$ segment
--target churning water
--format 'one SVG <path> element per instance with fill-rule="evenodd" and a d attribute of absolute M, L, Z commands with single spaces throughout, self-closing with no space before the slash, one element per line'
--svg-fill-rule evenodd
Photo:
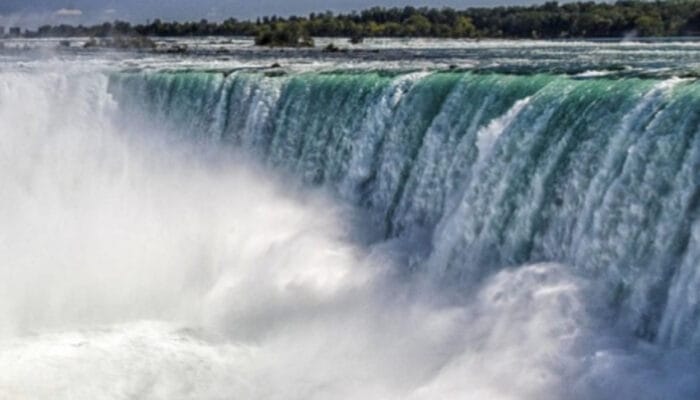
<path fill-rule="evenodd" d="M 313 55 L 289 61 L 287 71 L 259 67 L 272 56 L 248 50 L 246 61 L 140 55 L 13 53 L 0 58 L 0 399 L 697 399 L 700 395 L 700 91 L 689 61 L 683 74 L 674 74 L 641 55 L 623 74 L 620 69 L 582 72 L 551 60 L 537 64 L 552 45 L 528 43 L 510 61 L 493 68 L 436 70 L 410 68 L 410 59 L 384 69 L 377 60 L 361 64 Z M 591 52 L 589 46 L 559 44 L 555 51 L 575 58 Z M 600 46 L 624 61 L 629 47 Z M 458 49 L 434 50 L 437 58 L 450 59 Z M 480 43 L 487 55 L 504 53 Z M 518 69 L 524 60 L 533 60 L 527 71 Z M 652 45 L 674 49 L 684 44 Z"/>

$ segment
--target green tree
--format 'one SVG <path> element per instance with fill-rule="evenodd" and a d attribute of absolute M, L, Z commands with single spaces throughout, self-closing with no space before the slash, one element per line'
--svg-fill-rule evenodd
<path fill-rule="evenodd" d="M 406 25 L 406 29 L 409 36 L 429 36 L 431 29 L 431 24 L 429 20 L 424 16 L 420 14 L 413 14 L 405 21 Z"/>
<path fill-rule="evenodd" d="M 469 17 L 461 16 L 457 16 L 453 27 L 451 36 L 456 37 L 472 37 L 476 36 L 476 29 Z"/>
<path fill-rule="evenodd" d="M 658 15 L 642 15 L 635 20 L 635 26 L 639 34 L 643 36 L 659 36 L 663 34 L 663 22 Z"/>

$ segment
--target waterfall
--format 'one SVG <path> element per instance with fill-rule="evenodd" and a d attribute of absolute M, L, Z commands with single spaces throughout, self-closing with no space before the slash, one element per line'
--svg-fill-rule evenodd
<path fill-rule="evenodd" d="M 695 80 L 624 78 L 579 79 L 554 75 L 515 75 L 470 72 L 388 73 L 380 71 L 305 73 L 271 77 L 259 72 L 239 71 L 227 75 L 202 72 L 122 73 L 111 76 L 110 89 L 126 112 L 137 114 L 141 107 L 176 132 L 205 132 L 207 140 L 244 149 L 277 169 L 291 172 L 307 183 L 332 188 L 348 201 L 371 211 L 389 239 L 421 230 L 429 232 L 431 253 L 423 264 L 436 276 L 469 285 L 503 268 L 534 262 L 562 262 L 607 288 L 610 303 L 620 311 L 620 318 L 641 337 L 670 344 L 698 346 L 699 315 L 694 293 L 699 291 L 697 276 L 700 182 L 700 85 Z"/>
<path fill-rule="evenodd" d="M 697 399 L 700 337 L 700 89 L 696 80 L 661 77 L 577 77 L 568 75 L 446 71 L 342 70 L 285 73 L 252 68 L 227 71 L 148 68 L 125 70 L 95 56 L 95 65 L 59 60 L 42 63 L 0 61 L 0 286 L 0 399 L 289 400 L 399 399 L 538 400 Z"/>

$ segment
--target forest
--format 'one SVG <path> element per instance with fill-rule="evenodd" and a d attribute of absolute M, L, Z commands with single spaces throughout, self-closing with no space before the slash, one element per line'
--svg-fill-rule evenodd
<path fill-rule="evenodd" d="M 542 39 L 647 37 L 694 36 L 700 34 L 700 0 L 640 1 L 622 0 L 615 3 L 579 2 L 560 4 L 552 1 L 540 5 L 481 8 L 470 8 L 464 10 L 408 7 L 398 8 L 376 7 L 357 12 L 338 14 L 329 11 L 302 16 L 271 16 L 250 20 L 239 20 L 233 17 L 214 22 L 204 20 L 192 22 L 163 21 L 159 19 L 143 24 L 134 25 L 123 21 L 108 22 L 94 26 L 46 25 L 25 34 L 32 37 L 77 37 L 145 36 L 160 37 L 205 36 L 253 36 L 259 45 L 312 45 L 312 37 L 349 37 L 354 42 L 361 42 L 364 38 L 381 37 L 489 38 L 535 38 Z"/>

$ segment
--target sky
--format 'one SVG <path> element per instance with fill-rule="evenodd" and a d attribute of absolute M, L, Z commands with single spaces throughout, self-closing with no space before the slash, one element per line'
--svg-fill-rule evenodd
<path fill-rule="evenodd" d="M 14 25 L 33 28 L 42 24 L 79 23 L 87 24 L 118 19 L 134 22 L 144 22 L 150 19 L 160 18 L 164 20 L 198 20 L 204 18 L 211 20 L 221 20 L 230 17 L 241 19 L 252 19 L 259 16 L 272 15 L 306 15 L 310 12 L 330 10 L 334 12 L 360 10 L 378 5 L 387 7 L 411 5 L 418 6 L 465 8 L 472 6 L 489 6 L 542 3 L 544 0 L 405 0 L 211 0 L 0 0 L 0 24 L 7 26 Z"/>

